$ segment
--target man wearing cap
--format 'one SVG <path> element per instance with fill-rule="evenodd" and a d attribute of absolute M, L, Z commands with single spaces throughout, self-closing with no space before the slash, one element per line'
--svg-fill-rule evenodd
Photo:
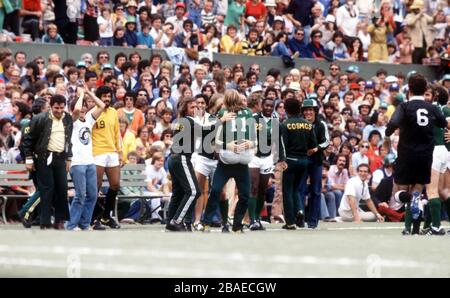
<path fill-rule="evenodd" d="M 106 63 L 102 65 L 101 70 L 102 70 L 99 78 L 97 81 L 97 87 L 104 85 L 104 79 L 109 76 L 112 76 L 113 74 L 113 67 L 111 64 L 107 63 Z"/>
<path fill-rule="evenodd" d="M 448 92 L 450 92 L 450 74 L 447 74 L 443 76 L 442 81 L 442 86 L 446 89 L 447 89 Z"/>
<path fill-rule="evenodd" d="M 126 28 L 124 37 L 126 43 L 128 47 L 136 47 L 138 43 L 136 31 L 136 17 L 131 15 L 127 17 Z"/>
<path fill-rule="evenodd" d="M 307 151 L 308 160 L 306 172 L 300 184 L 300 205 L 304 210 L 304 203 L 308 194 L 307 187 L 307 183 L 308 177 L 311 191 L 308 197 L 308 212 L 306 216 L 308 228 L 313 229 L 317 228 L 319 222 L 320 216 L 321 193 L 322 187 L 322 172 L 323 152 L 328 146 L 330 144 L 328 131 L 326 123 L 320 120 L 318 116 L 319 107 L 316 101 L 308 98 L 304 101 L 301 109 L 304 118 L 312 124 L 314 133 L 317 141 L 317 145 Z M 297 216 L 297 226 L 302 227 L 304 226 L 303 219 L 303 214 L 300 209 L 300 212 Z"/>
<path fill-rule="evenodd" d="M 126 14 L 128 18 L 128 16 L 132 16 L 136 18 L 137 18 L 137 10 L 138 6 L 135 0 L 129 0 L 127 4 L 126 5 Z"/>
<path fill-rule="evenodd" d="M 177 34 L 181 32 L 183 27 L 183 23 L 187 18 L 185 17 L 186 9 L 185 4 L 182 2 L 178 2 L 175 7 L 175 15 L 167 18 L 165 22 L 166 24 L 169 23 L 173 24 L 174 28 L 174 34 Z"/>
<path fill-rule="evenodd" d="M 359 67 L 355 65 L 350 65 L 346 70 L 347 75 L 348 73 L 348 78 L 350 83 L 357 83 L 357 81 L 359 77 Z"/>
<path fill-rule="evenodd" d="M 297 225 L 303 226 L 303 213 L 301 213 L 300 198 L 298 188 L 306 173 L 308 164 L 308 151 L 317 149 L 317 143 L 313 127 L 311 123 L 303 118 L 301 114 L 301 110 L 297 99 L 287 99 L 284 104 L 288 117 L 280 127 L 280 136 L 281 140 L 279 143 L 280 148 L 279 153 L 279 160 L 276 166 L 283 170 L 282 178 L 283 200 L 284 214 L 286 223 L 282 229 L 295 230 Z M 320 192 L 319 194 L 319 205 L 320 203 Z"/>
<path fill-rule="evenodd" d="M 426 57 L 426 51 L 427 47 L 432 45 L 433 34 L 430 34 L 429 29 L 430 26 L 433 22 L 433 18 L 425 13 L 423 8 L 424 4 L 423 0 L 414 0 L 413 4 L 410 7 L 410 13 L 407 14 L 405 18 L 405 22 L 408 27 L 409 34 L 411 38 L 412 42 L 414 46 L 413 57 L 413 64 L 422 64 L 422 59 Z"/>

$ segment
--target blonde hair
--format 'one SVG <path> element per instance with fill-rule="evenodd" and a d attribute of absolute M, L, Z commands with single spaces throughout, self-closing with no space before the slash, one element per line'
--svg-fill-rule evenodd
<path fill-rule="evenodd" d="M 226 108 L 230 111 L 237 111 L 240 109 L 242 101 L 241 100 L 240 94 L 235 90 L 233 89 L 228 89 L 230 90 L 226 90 L 224 96 L 224 104 Z"/>
<path fill-rule="evenodd" d="M 162 152 L 158 151 L 154 153 L 153 153 L 151 157 L 152 161 L 151 162 L 152 166 L 155 162 L 155 161 L 159 160 L 164 159 L 164 156 Z"/>

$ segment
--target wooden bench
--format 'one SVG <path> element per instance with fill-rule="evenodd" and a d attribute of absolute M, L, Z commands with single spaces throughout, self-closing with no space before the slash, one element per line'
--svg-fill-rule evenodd
<path fill-rule="evenodd" d="M 14 186 L 27 187 L 33 187 L 34 185 L 32 180 L 31 180 L 24 164 L 0 164 L 0 187 L 10 187 Z M 138 187 L 143 188 L 147 186 L 145 171 L 145 165 L 141 164 L 135 165 L 125 165 L 121 170 L 121 187 Z M 125 195 L 118 195 L 115 202 L 114 215 L 118 220 L 118 206 L 119 200 L 128 200 L 141 199 L 143 204 L 148 199 L 162 199 L 168 201 L 171 196 L 165 195 L 146 194 L 142 191 L 138 192 L 140 193 L 127 196 Z M 0 204 L 2 207 L 2 216 L 5 223 L 7 223 L 6 210 L 7 201 L 10 199 L 28 199 L 29 195 L 7 194 L 0 194 Z M 105 175 L 103 178 L 102 188 L 110 186 Z M 68 187 L 73 189 L 73 182 L 69 173 L 68 176 Z M 143 174 L 137 174 L 131 175 L 124 171 L 138 171 Z M 165 204 L 164 215 L 167 213 L 167 204 Z M 10 173 L 12 172 L 18 172 L 16 173 Z"/>

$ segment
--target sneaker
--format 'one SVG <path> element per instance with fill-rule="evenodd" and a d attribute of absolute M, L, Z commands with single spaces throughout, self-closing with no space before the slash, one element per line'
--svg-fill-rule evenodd
<path fill-rule="evenodd" d="M 427 229 L 422 230 L 422 235 L 426 235 L 429 236 L 435 235 L 442 236 L 446 234 L 445 230 L 442 227 L 436 228 L 432 226 L 433 227 L 431 227 Z"/>
<path fill-rule="evenodd" d="M 420 193 L 416 191 L 412 194 L 411 207 L 411 211 L 413 220 L 415 220 L 419 219 L 420 215 Z"/>
<path fill-rule="evenodd" d="M 112 229 L 120 229 L 120 225 L 116 222 L 114 218 L 111 217 L 104 219 L 102 217 L 101 222 L 102 224 L 111 228 Z"/>
<path fill-rule="evenodd" d="M 207 233 L 211 232 L 210 227 L 210 226 L 205 224 L 205 226 L 204 224 L 201 231 L 205 233 Z"/>
<path fill-rule="evenodd" d="M 258 219 L 257 221 L 259 225 L 259 230 L 263 230 L 262 231 L 266 230 L 266 229 L 262 223 L 261 220 Z"/>
<path fill-rule="evenodd" d="M 291 230 L 296 230 L 296 225 L 293 224 L 291 225 L 286 224 L 282 226 L 282 229 Z"/>
<path fill-rule="evenodd" d="M 408 236 L 411 235 L 411 232 L 405 229 L 402 231 L 402 235 L 404 236 Z"/>
<path fill-rule="evenodd" d="M 202 231 L 203 227 L 204 226 L 200 223 L 194 223 L 194 224 L 193 226 L 195 231 Z"/>
<path fill-rule="evenodd" d="M 184 223 L 186 232 L 190 232 L 194 231 L 192 229 L 192 224 L 190 223 Z"/>
<path fill-rule="evenodd" d="M 230 226 L 228 224 L 224 224 L 226 225 L 223 225 L 222 229 L 222 233 L 230 233 Z"/>
<path fill-rule="evenodd" d="M 32 218 L 31 214 L 27 213 L 22 217 L 21 216 L 21 221 L 25 229 L 26 228 L 31 228 L 32 226 Z"/>
<path fill-rule="evenodd" d="M 300 228 L 304 228 L 305 227 L 304 216 L 302 211 L 299 211 L 296 216 L 296 226 Z"/>
<path fill-rule="evenodd" d="M 232 228 L 232 232 L 236 234 L 243 234 L 244 232 L 243 226 L 239 227 L 234 227 Z"/>
<path fill-rule="evenodd" d="M 103 225 L 100 220 L 95 220 L 93 225 L 92 228 L 94 230 L 102 231 L 106 230 L 106 226 Z"/>
<path fill-rule="evenodd" d="M 182 223 L 177 223 L 172 220 L 165 226 L 166 231 L 179 232 L 186 232 L 186 228 L 184 224 Z"/>

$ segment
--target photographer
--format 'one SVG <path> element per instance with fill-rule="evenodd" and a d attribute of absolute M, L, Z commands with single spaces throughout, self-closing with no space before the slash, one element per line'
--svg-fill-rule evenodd
<path fill-rule="evenodd" d="M 421 1 L 415 0 L 410 7 L 410 13 L 405 16 L 405 22 L 408 27 L 412 42 L 414 46 L 413 57 L 413 64 L 422 64 L 422 59 L 426 57 L 426 53 L 427 45 L 432 45 L 433 35 L 429 33 L 429 27 L 433 22 L 433 17 L 430 16 L 424 13 L 423 8 L 423 2 Z"/>

